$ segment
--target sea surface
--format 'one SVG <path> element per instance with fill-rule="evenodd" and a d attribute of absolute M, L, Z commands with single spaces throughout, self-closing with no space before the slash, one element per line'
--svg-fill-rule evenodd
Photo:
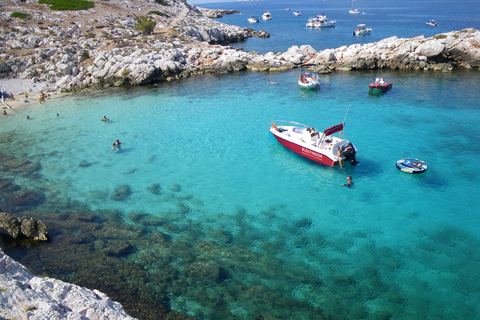
<path fill-rule="evenodd" d="M 428 319 L 477 319 L 480 312 L 480 226 L 478 191 L 480 159 L 480 73 L 474 70 L 458 70 L 448 73 L 429 71 L 377 71 L 343 72 L 321 75 L 319 90 L 306 91 L 298 89 L 298 70 L 273 73 L 242 72 L 219 76 L 212 75 L 196 76 L 153 86 L 112 88 L 100 91 L 83 91 L 34 106 L 19 109 L 0 119 L 0 167 L 2 171 L 2 208 L 10 208 L 18 215 L 28 213 L 49 221 L 52 241 L 45 245 L 8 248 L 7 253 L 36 273 L 101 289 L 134 310 L 135 302 L 144 301 L 200 319 Z M 297 29 L 287 28 L 280 34 L 264 40 L 250 39 L 241 45 L 249 50 L 285 50 L 292 45 L 310 44 L 317 50 L 392 36 L 409 37 L 478 26 L 477 2 L 413 1 L 394 2 L 355 1 L 355 6 L 366 15 L 348 16 L 349 2 L 328 1 L 299 4 L 272 1 L 219 4 L 219 8 L 241 10 L 244 15 L 225 16 L 222 21 L 239 25 L 255 12 L 258 17 L 268 8 L 275 19 L 259 25 L 279 25 L 281 19 L 301 21 Z M 307 160 L 280 145 L 268 131 L 272 121 L 291 120 L 322 130 L 345 121 L 344 136 L 357 146 L 359 166 L 329 167 Z M 326 30 L 307 30 L 302 26 L 308 16 L 321 12 L 338 20 L 336 28 Z M 406 157 L 424 160 L 429 168 L 424 174 L 412 175 L 396 170 L 395 161 Z M 367 85 L 377 76 L 393 82 L 393 88 L 384 94 L 371 94 Z M 374 29 L 371 36 L 360 39 L 350 36 L 356 22 L 366 22 Z M 17 195 L 28 190 L 38 195 L 34 203 L 19 208 Z M 22 187 L 22 191 L 5 191 L 6 178 Z M 431 17 L 440 24 L 434 30 L 424 24 Z M 349 175 L 353 177 L 354 188 L 341 187 Z M 285 7 L 302 11 L 300 18 L 284 11 Z M 18 168 L 26 164 L 38 170 L 20 173 Z M 117 138 L 123 143 L 120 151 L 111 147 Z M 119 297 L 114 293 L 132 287 Z M 100 121 L 105 114 L 111 121 Z"/>

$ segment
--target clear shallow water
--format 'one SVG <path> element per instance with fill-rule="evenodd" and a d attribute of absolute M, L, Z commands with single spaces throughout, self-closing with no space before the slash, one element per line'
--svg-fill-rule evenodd
<path fill-rule="evenodd" d="M 222 76 L 202 76 L 164 84 L 155 88 L 114 89 L 65 97 L 34 108 L 23 109 L 0 119 L 2 140 L 2 153 L 42 164 L 40 180 L 13 176 L 18 184 L 86 204 L 92 209 L 120 209 L 126 223 L 131 224 L 129 213 L 136 212 L 162 217 L 182 209 L 186 213 L 179 223 L 190 224 L 208 236 L 199 236 L 209 242 L 212 230 L 224 230 L 233 236 L 233 245 L 275 260 L 287 270 L 309 275 L 307 279 L 275 277 L 230 267 L 233 280 L 246 285 L 263 285 L 278 294 L 323 310 L 327 314 L 345 314 L 345 318 L 374 318 L 387 313 L 397 318 L 475 319 L 478 312 L 480 250 L 477 188 L 480 145 L 478 123 L 480 117 L 477 72 L 438 73 L 434 72 L 357 72 L 322 75 L 320 89 L 311 93 L 297 89 L 298 71 L 268 74 L 246 72 Z M 348 109 L 345 136 L 358 147 L 359 166 L 342 169 L 322 166 L 302 158 L 280 145 L 267 131 L 273 120 L 290 120 L 311 125 L 321 130 L 343 121 Z M 209 319 L 221 308 L 231 319 L 249 319 L 259 312 L 249 301 L 240 299 L 212 307 L 193 297 L 171 296 L 171 305 L 174 310 Z M 427 162 L 429 169 L 424 175 L 410 175 L 398 171 L 393 164 L 403 157 L 417 157 Z M 368 94 L 368 83 L 378 76 L 394 82 L 393 89 L 380 96 Z M 134 193 L 126 200 L 118 203 L 109 197 L 119 185 L 129 185 Z M 154 243 L 127 258 L 152 273 L 158 266 L 141 261 L 142 252 L 156 248 Z M 353 175 L 355 189 L 340 188 L 347 175 Z M 150 192 L 146 188 L 157 183 L 162 187 L 161 197 Z M 115 138 L 124 143 L 121 152 L 110 150 Z M 283 316 L 301 313 L 294 305 Z M 269 313 L 269 307 L 260 302 L 260 310 Z M 105 123 L 100 121 L 104 114 L 113 121 Z M 310 310 L 297 318 L 313 316 Z M 265 261 L 266 270 L 273 266 Z M 268 85 L 270 79 L 278 85 Z"/>
<path fill-rule="evenodd" d="M 247 51 L 256 51 L 260 53 L 286 51 L 290 46 L 308 44 L 318 51 L 330 48 L 336 48 L 346 45 L 376 42 L 389 37 L 396 36 L 400 38 L 408 38 L 422 35 L 430 37 L 440 33 L 461 30 L 467 28 L 480 29 L 480 2 L 472 0 L 451 1 L 443 0 L 436 0 L 418 1 L 410 0 L 404 1 L 358 0 L 354 1 L 354 7 L 359 9 L 360 14 L 353 15 L 348 12 L 351 6 L 351 1 L 327 1 L 310 0 L 298 2 L 265 0 L 265 1 L 227 2 L 195 4 L 199 7 L 218 9 L 234 9 L 239 11 L 243 14 L 226 15 L 218 20 L 225 23 L 269 32 L 272 36 L 268 39 L 250 38 L 243 43 L 231 44 L 236 48 L 242 48 Z M 309 19 L 319 14 L 326 14 L 329 19 L 338 21 L 333 28 L 316 29 L 306 28 L 305 24 Z M 363 37 L 355 37 L 351 34 L 358 24 L 364 23 L 373 30 L 371 34 Z M 273 19 L 268 21 L 261 20 L 261 15 L 267 11 L 271 12 Z M 259 23 L 250 24 L 247 20 L 250 16 L 255 16 L 260 19 Z M 430 27 L 425 24 L 431 19 L 435 19 L 438 23 L 438 27 Z M 296 10 L 302 11 L 302 16 L 296 16 L 292 14 Z M 289 7 L 291 11 L 284 10 Z"/>

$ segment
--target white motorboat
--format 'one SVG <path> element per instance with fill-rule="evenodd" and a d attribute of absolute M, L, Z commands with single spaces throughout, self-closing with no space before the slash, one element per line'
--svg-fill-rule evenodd
<path fill-rule="evenodd" d="M 358 26 L 357 24 L 357 29 L 354 30 L 353 33 L 354 36 L 360 36 L 370 34 L 370 32 L 373 30 L 370 28 L 366 28 L 366 24 L 359 24 Z"/>
<path fill-rule="evenodd" d="M 436 21 L 432 19 L 432 20 L 427 21 L 426 24 L 430 26 L 437 26 L 437 22 Z"/>
<path fill-rule="evenodd" d="M 306 26 L 308 27 L 315 28 L 334 27 L 336 20 L 332 20 L 328 19 L 326 15 L 319 15 L 315 18 L 310 18 L 307 23 Z"/>
<path fill-rule="evenodd" d="M 299 87 L 303 89 L 314 89 L 318 87 L 319 86 L 319 82 L 318 77 L 316 72 L 304 71 L 303 72 L 303 68 L 317 66 L 314 64 L 308 64 L 300 66 L 300 70 L 301 70 L 298 82 Z"/>
<path fill-rule="evenodd" d="M 326 129 L 322 132 L 308 126 L 299 123 L 287 121 L 281 121 L 284 125 L 277 121 L 278 125 L 273 122 L 270 131 L 276 139 L 279 142 L 284 146 L 302 156 L 329 166 L 335 166 L 341 160 L 348 162 L 353 166 L 357 164 L 356 157 L 357 148 L 349 141 L 342 138 L 344 126 L 344 122 Z M 332 135 L 338 131 L 342 131 L 338 137 Z"/>
<path fill-rule="evenodd" d="M 299 11 L 294 11 L 293 14 L 297 16 L 300 16 L 301 14 L 301 12 Z"/>
<path fill-rule="evenodd" d="M 262 19 L 265 20 L 271 20 L 272 18 L 271 14 L 268 12 L 266 12 L 262 15 Z"/>
<path fill-rule="evenodd" d="M 259 21 L 260 20 L 255 17 L 251 17 L 247 19 L 249 21 L 247 22 L 254 23 L 258 23 Z"/>

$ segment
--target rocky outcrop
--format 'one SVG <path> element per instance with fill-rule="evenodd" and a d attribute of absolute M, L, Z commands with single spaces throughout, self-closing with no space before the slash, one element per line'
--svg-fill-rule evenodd
<path fill-rule="evenodd" d="M 48 230 L 43 222 L 33 217 L 27 215 L 19 219 L 17 219 L 9 214 L 4 212 L 0 212 L 0 235 L 5 235 L 10 237 L 16 239 L 22 236 L 24 237 L 31 238 L 36 241 L 44 241 L 48 240 Z"/>
<path fill-rule="evenodd" d="M 238 13 L 240 13 L 240 11 L 235 10 L 231 10 L 213 9 L 199 8 L 199 9 L 206 17 L 211 18 L 222 18 L 224 14 L 225 15 L 228 15 Z"/>
<path fill-rule="evenodd" d="M 119 303 L 115 302 L 98 290 L 91 290 L 51 278 L 35 276 L 24 267 L 0 251 L 0 319 L 46 319 L 50 320 L 65 319 L 89 319 L 93 320 L 110 319 L 126 320 L 134 319 L 127 314 Z"/>

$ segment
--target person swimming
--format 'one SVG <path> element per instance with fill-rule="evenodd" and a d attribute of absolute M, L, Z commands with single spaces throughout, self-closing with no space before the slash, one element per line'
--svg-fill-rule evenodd
<path fill-rule="evenodd" d="M 101 121 L 109 121 L 109 119 L 105 116 L 104 116 Z"/>
<path fill-rule="evenodd" d="M 118 148 L 120 151 L 121 147 L 121 143 L 122 144 L 118 139 L 113 143 L 112 150 L 115 150 L 113 149 Z"/>
<path fill-rule="evenodd" d="M 352 178 L 353 177 L 350 176 L 346 177 L 346 178 L 348 182 L 346 184 L 342 184 L 341 186 L 345 186 L 345 187 L 349 188 L 353 187 L 354 183 L 353 184 Z"/>

